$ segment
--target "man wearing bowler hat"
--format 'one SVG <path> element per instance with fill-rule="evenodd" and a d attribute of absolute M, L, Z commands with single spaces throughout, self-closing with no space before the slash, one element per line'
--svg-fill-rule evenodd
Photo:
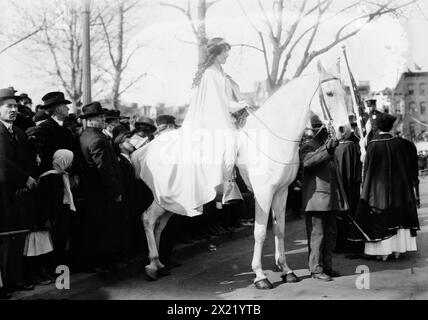
<path fill-rule="evenodd" d="M 109 138 L 103 132 L 107 110 L 102 108 L 100 102 L 94 102 L 82 107 L 81 119 L 86 119 L 86 128 L 80 136 L 81 151 L 84 159 L 84 173 L 82 180 L 86 197 L 86 210 L 83 225 L 83 238 L 84 258 L 90 268 L 99 274 L 109 271 L 118 255 L 119 245 L 119 240 L 117 227 L 119 219 L 119 206 L 122 201 L 121 173 L 118 161 Z"/>
<path fill-rule="evenodd" d="M 113 143 L 115 137 L 114 133 L 114 129 L 119 126 L 123 126 L 122 125 L 119 119 L 124 118 L 120 116 L 120 111 L 118 110 L 107 110 L 106 108 L 106 116 L 105 114 L 106 126 L 104 130 L 103 128 L 103 132 L 111 141 Z"/>
<path fill-rule="evenodd" d="M 65 98 L 63 92 L 50 92 L 42 97 L 43 104 L 42 107 L 44 111 L 48 114 L 49 118 L 38 126 L 37 132 L 35 136 L 35 145 L 41 161 L 39 168 L 39 174 L 42 174 L 47 171 L 52 169 L 52 159 L 55 152 L 60 149 L 67 149 L 73 151 L 76 155 L 76 150 L 78 149 L 77 142 L 74 138 L 71 132 L 64 127 L 64 122 L 68 116 L 69 109 L 66 105 L 72 103 Z M 77 163 L 73 164 L 72 173 L 77 174 Z"/>
<path fill-rule="evenodd" d="M 18 113 L 17 98 L 13 90 L 7 89 L 0 89 L 0 269 L 5 287 L 0 289 L 0 299 L 10 297 L 7 291 L 28 290 L 34 289 L 32 285 L 24 284 L 23 279 L 23 254 L 26 234 L 24 231 L 32 227 L 31 215 L 33 204 L 31 200 L 32 195 L 30 190 L 36 186 L 35 158 L 24 132 L 14 125 Z"/>

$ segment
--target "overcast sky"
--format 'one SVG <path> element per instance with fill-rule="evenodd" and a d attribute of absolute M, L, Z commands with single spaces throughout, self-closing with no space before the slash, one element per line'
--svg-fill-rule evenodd
<path fill-rule="evenodd" d="M 130 77 L 146 70 L 149 75 L 124 95 L 122 100 L 144 104 L 154 104 L 162 101 L 170 105 L 178 105 L 188 102 L 191 82 L 196 69 L 197 59 L 196 47 L 183 41 L 194 41 L 193 35 L 184 16 L 177 11 L 156 5 L 151 0 L 149 6 L 144 6 L 140 15 L 144 22 L 140 32 L 134 34 L 133 42 L 149 42 L 148 47 L 141 50 L 135 57 L 126 76 Z M 428 28 L 428 6 L 427 1 L 421 1 L 420 9 L 416 7 L 407 13 L 408 19 L 398 19 L 386 16 L 367 26 L 356 36 L 345 42 L 352 69 L 357 80 L 370 81 L 373 90 L 378 90 L 394 86 L 400 73 L 408 68 L 414 69 L 414 62 L 428 71 L 428 45 L 426 39 Z M 36 104 L 44 93 L 61 88 L 51 86 L 45 79 L 35 78 L 23 62 L 27 53 L 23 53 L 22 48 L 18 46 L 0 56 L 0 87 L 13 85 L 21 92 L 25 91 L 30 94 Z M 212 7 L 207 24 L 209 37 L 218 36 L 224 37 L 231 43 L 255 42 L 257 38 L 234 0 L 227 0 Z M 264 80 L 266 75 L 261 54 L 254 50 L 233 47 L 224 69 L 239 83 L 243 91 L 252 91 L 255 81 Z M 321 57 L 325 66 L 334 65 L 341 54 L 340 45 Z M 318 44 L 329 40 L 333 35 L 327 26 Z M 13 24 L 15 15 L 6 14 L 1 23 Z M 251 12 L 256 13 L 256 8 L 251 4 L 252 0 L 242 0 Z M 7 12 L 7 0 L 0 0 L 0 11 Z M 304 72 L 309 73 L 314 72 L 316 62 Z M 23 4 L 31 5 L 31 1 L 24 0 Z"/>

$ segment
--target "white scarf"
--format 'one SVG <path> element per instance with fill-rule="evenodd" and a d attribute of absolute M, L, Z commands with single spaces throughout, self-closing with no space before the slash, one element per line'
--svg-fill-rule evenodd
<path fill-rule="evenodd" d="M 53 169 L 46 172 L 39 176 L 39 179 L 50 174 L 60 174 L 63 179 L 64 191 L 63 204 L 69 204 L 71 211 L 76 211 L 70 184 L 69 175 L 66 171 L 72 164 L 74 156 L 73 152 L 69 150 L 63 149 L 59 149 L 54 153 L 53 158 Z"/>

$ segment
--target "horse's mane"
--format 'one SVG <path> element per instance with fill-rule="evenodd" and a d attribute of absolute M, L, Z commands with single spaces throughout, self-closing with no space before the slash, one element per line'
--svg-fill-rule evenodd
<path fill-rule="evenodd" d="M 267 99 L 259 109 L 255 112 L 253 117 L 249 117 L 246 128 L 256 128 L 260 127 L 259 121 L 262 121 L 278 134 L 282 132 L 282 136 L 289 137 L 293 136 L 298 137 L 303 130 L 309 118 L 310 102 L 318 102 L 317 96 L 314 99 L 319 80 L 319 75 L 315 73 L 300 76 L 291 80 L 278 89 L 272 96 Z"/>

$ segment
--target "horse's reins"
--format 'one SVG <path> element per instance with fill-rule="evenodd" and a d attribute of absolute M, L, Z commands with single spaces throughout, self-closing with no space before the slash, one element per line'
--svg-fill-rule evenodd
<path fill-rule="evenodd" d="M 324 95 L 322 89 L 323 88 L 319 85 L 320 92 L 319 93 L 320 98 L 320 102 L 324 117 L 329 123 L 329 131 L 330 135 L 335 135 L 335 130 L 333 126 L 331 124 L 333 120 L 331 114 L 325 101 Z M 339 189 L 340 189 L 343 196 L 344 196 L 344 200 L 350 209 L 350 205 L 346 197 L 346 193 L 342 184 L 342 179 L 341 174 L 339 170 L 335 170 L 337 176 Z M 370 238 L 368 236 L 356 222 L 351 216 L 348 212 L 348 217 L 353 225 L 358 229 L 365 238 L 366 240 L 370 241 Z M 320 84 L 324 82 L 337 79 L 333 77 L 333 78 L 323 80 Z M 334 161 L 338 169 L 338 167 L 337 158 L 334 158 Z"/>
<path fill-rule="evenodd" d="M 332 121 L 331 114 L 327 107 L 321 85 L 326 82 L 340 79 L 333 77 L 331 78 L 325 79 L 319 82 L 313 94 L 309 103 L 308 108 L 309 108 L 318 90 L 320 90 L 319 92 L 321 108 L 323 112 L 324 118 L 330 122 Z M 266 128 L 271 134 L 279 139 L 284 141 L 296 143 L 300 143 L 300 140 L 293 140 L 281 137 L 271 130 L 264 121 L 259 118 L 254 112 L 247 108 L 246 110 Z M 301 163 L 299 162 L 289 163 L 276 160 L 272 158 L 260 149 L 258 145 L 248 134 L 244 129 L 241 129 L 248 138 L 250 140 L 254 143 L 257 149 L 268 158 L 272 161 L 284 165 L 297 165 Z"/>

